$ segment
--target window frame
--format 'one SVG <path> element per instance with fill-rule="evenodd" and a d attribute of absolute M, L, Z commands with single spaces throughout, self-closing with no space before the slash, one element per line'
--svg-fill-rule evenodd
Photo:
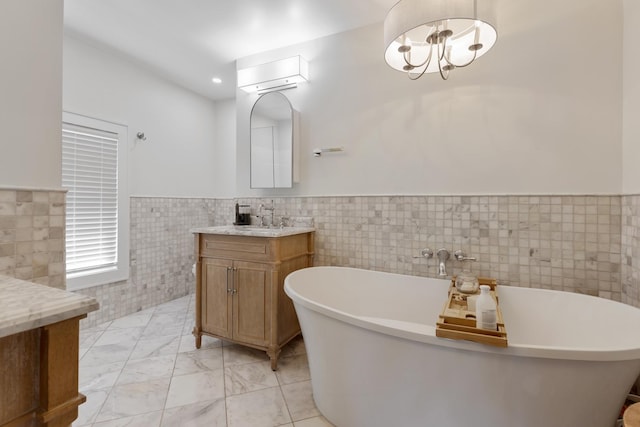
<path fill-rule="evenodd" d="M 68 274 L 66 270 L 66 252 L 67 233 L 66 225 L 67 215 L 65 203 L 65 266 L 66 286 L 67 290 L 78 290 L 126 280 L 129 278 L 129 215 L 128 172 L 128 151 L 127 147 L 128 135 L 128 126 L 66 111 L 63 111 L 62 120 L 62 129 L 65 130 L 65 124 L 94 129 L 101 131 L 118 134 L 117 152 L 117 261 L 115 266 Z"/>

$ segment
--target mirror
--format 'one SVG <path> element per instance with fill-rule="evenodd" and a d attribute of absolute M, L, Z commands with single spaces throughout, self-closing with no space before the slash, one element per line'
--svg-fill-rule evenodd
<path fill-rule="evenodd" d="M 293 184 L 293 177 L 294 111 L 287 97 L 279 92 L 270 92 L 259 97 L 252 109 L 250 119 L 251 132 L 250 139 L 250 188 L 291 188 Z"/>

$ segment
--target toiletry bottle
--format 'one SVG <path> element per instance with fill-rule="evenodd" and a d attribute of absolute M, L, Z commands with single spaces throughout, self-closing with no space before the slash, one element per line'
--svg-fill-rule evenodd
<path fill-rule="evenodd" d="M 239 225 L 241 224 L 240 217 L 239 209 L 239 205 L 237 202 L 235 205 L 235 218 L 234 225 Z"/>
<path fill-rule="evenodd" d="M 476 327 L 478 328 L 492 330 L 497 330 L 497 307 L 494 299 L 490 293 L 490 287 L 487 285 L 480 285 L 481 294 L 477 298 L 475 303 L 476 307 Z"/>

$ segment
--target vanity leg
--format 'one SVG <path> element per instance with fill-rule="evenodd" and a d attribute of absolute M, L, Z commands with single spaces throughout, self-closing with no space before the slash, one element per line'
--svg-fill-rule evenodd
<path fill-rule="evenodd" d="M 267 350 L 267 354 L 270 358 L 271 364 L 271 368 L 274 372 L 275 371 L 277 370 L 277 366 L 278 358 L 280 353 L 280 349 L 278 348 L 272 349 L 274 348 L 269 348 L 271 349 Z"/>
<path fill-rule="evenodd" d="M 201 347 L 202 335 L 198 328 L 194 328 L 192 333 L 195 337 L 195 345 L 196 349 L 200 349 Z"/>

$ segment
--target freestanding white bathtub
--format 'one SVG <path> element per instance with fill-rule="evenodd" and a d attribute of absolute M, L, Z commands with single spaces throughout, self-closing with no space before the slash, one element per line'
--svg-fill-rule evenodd
<path fill-rule="evenodd" d="M 314 267 L 293 272 L 285 279 L 285 292 L 293 299 L 307 348 L 314 399 L 319 410 L 331 423 L 341 427 L 613 427 L 628 391 L 640 373 L 640 310 L 617 302 L 578 294 L 503 286 L 498 291 L 509 342 L 507 349 L 470 342 L 435 337 L 435 323 L 447 297 L 449 281 L 339 267 Z"/>

